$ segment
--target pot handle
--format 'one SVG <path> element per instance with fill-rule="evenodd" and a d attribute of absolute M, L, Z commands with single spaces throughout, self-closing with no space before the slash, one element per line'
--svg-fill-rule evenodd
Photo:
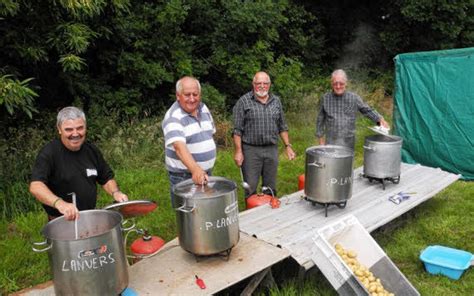
<path fill-rule="evenodd" d="M 375 147 L 367 146 L 364 145 L 363 148 L 369 150 L 376 151 L 376 148 Z"/>
<path fill-rule="evenodd" d="M 32 249 L 34 252 L 38 252 L 38 253 L 46 251 L 52 248 L 52 244 L 49 245 L 42 249 L 37 248 L 34 246 L 42 246 L 47 244 L 47 241 L 42 241 L 44 242 L 34 242 L 33 245 Z"/>
<path fill-rule="evenodd" d="M 314 166 L 318 168 L 323 168 L 325 167 L 324 163 L 315 162 L 313 163 L 308 163 L 308 166 Z"/>
<path fill-rule="evenodd" d="M 124 220 L 122 223 L 122 227 L 125 227 L 121 229 L 123 230 L 122 231 L 126 232 L 131 230 L 131 229 L 135 228 L 136 224 L 135 226 L 135 223 L 131 222 L 132 224 L 131 226 L 127 227 L 125 226 L 131 221 L 129 220 Z"/>
<path fill-rule="evenodd" d="M 180 211 L 185 213 L 189 213 L 193 212 L 196 208 L 194 204 L 193 207 L 191 209 L 187 208 L 186 207 L 183 203 L 183 205 L 175 209 L 176 211 Z"/>

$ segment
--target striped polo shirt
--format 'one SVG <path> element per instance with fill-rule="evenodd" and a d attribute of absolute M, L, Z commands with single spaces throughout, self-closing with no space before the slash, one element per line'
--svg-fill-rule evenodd
<path fill-rule="evenodd" d="M 182 109 L 176 100 L 166 113 L 162 123 L 162 127 L 165 140 L 165 159 L 167 170 L 171 172 L 190 172 L 178 157 L 173 146 L 173 142 L 180 141 L 186 144 L 187 148 L 197 163 L 203 170 L 207 171 L 213 168 L 216 158 L 216 145 L 212 136 L 216 131 L 212 116 L 209 110 L 205 104 L 201 103 L 198 109 L 198 118 L 193 117 Z"/>

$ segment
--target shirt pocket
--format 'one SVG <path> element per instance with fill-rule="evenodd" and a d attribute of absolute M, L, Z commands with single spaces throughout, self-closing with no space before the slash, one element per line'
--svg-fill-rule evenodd
<path fill-rule="evenodd" d="M 270 106 L 269 111 L 270 115 L 273 120 L 278 120 L 280 117 L 280 110 L 277 106 L 273 105 L 275 106 Z"/>
<path fill-rule="evenodd" d="M 353 115 L 356 111 L 356 106 L 355 102 L 352 102 L 350 103 L 345 106 L 344 106 L 343 110 L 344 114 L 349 115 Z"/>

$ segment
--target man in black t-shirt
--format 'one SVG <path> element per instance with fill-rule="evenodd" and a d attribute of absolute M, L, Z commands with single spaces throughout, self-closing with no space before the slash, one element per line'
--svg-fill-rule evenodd
<path fill-rule="evenodd" d="M 80 210 L 95 209 L 97 197 L 97 183 L 118 202 L 128 201 L 127 195 L 121 192 L 114 178 L 114 174 L 104 159 L 98 148 L 86 141 L 86 120 L 84 112 L 75 107 L 66 107 L 59 112 L 57 118 L 57 126 L 60 138 L 54 140 L 43 147 L 39 153 L 33 168 L 29 190 L 42 204 L 50 220 L 59 216 L 64 215 L 67 220 L 73 220 L 78 218 Z M 72 202 L 72 195 L 75 194 L 77 208 Z"/>

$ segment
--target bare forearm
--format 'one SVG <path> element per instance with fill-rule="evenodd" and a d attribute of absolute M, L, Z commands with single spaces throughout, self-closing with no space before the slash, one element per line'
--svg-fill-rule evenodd
<path fill-rule="evenodd" d="M 43 182 L 39 181 L 34 181 L 30 183 L 29 190 L 32 195 L 39 201 L 44 204 L 49 206 L 54 207 L 54 203 L 57 202 L 57 201 L 59 197 L 52 192 Z"/>
<path fill-rule="evenodd" d="M 127 201 L 128 200 L 128 196 L 121 191 L 115 179 L 112 179 L 110 180 L 102 186 L 104 190 L 114 198 L 114 200 L 118 201 L 119 202 Z"/>
<path fill-rule="evenodd" d="M 177 142 L 173 144 L 175 150 L 178 157 L 181 161 L 188 169 L 191 173 L 192 174 L 198 170 L 202 170 L 194 159 L 184 143 L 180 142 Z"/>
<path fill-rule="evenodd" d="M 241 136 L 237 135 L 234 135 L 233 138 L 235 151 L 234 154 L 234 161 L 238 167 L 242 166 L 244 159 L 244 157 L 242 149 L 242 143 Z"/>

